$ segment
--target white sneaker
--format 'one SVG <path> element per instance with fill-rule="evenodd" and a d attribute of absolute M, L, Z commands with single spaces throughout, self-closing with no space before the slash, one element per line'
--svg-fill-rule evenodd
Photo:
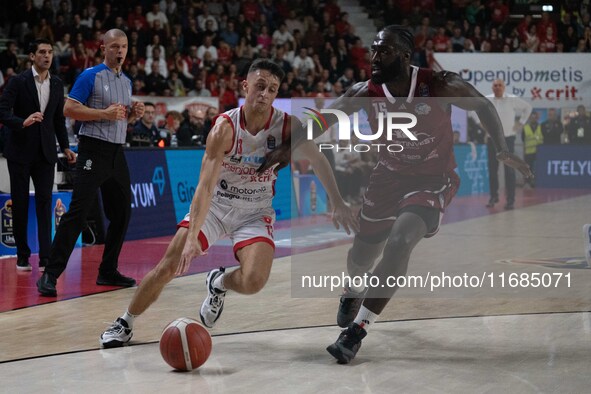
<path fill-rule="evenodd" d="M 583 227 L 584 242 L 584 246 L 585 256 L 587 264 L 587 267 L 591 268 L 591 224 L 585 224 Z"/>
<path fill-rule="evenodd" d="M 200 311 L 200 317 L 202 322 L 206 327 L 211 328 L 213 327 L 223 311 L 224 300 L 226 291 L 222 291 L 214 287 L 213 282 L 214 284 L 215 279 L 224 274 L 225 270 L 222 266 L 218 269 L 215 269 L 209 272 L 206 279 L 206 286 L 208 290 L 208 295 L 202 304 Z"/>
<path fill-rule="evenodd" d="M 99 341 L 101 345 L 105 348 L 109 348 L 120 347 L 129 342 L 133 336 L 132 329 L 129 328 L 128 324 L 125 320 L 121 318 L 117 318 L 112 324 L 101 336 Z"/>

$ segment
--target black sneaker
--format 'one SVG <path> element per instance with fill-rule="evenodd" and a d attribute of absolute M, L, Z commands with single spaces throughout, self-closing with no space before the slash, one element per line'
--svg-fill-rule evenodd
<path fill-rule="evenodd" d="M 339 364 L 347 364 L 353 359 L 361 346 L 362 340 L 368 333 L 356 323 L 352 323 L 348 328 L 342 331 L 335 343 L 327 347 L 327 351 L 334 357 L 336 358 Z"/>
<path fill-rule="evenodd" d="M 360 293 L 354 291 L 347 287 L 343 289 L 343 293 L 340 298 L 339 308 L 337 314 L 337 323 L 340 327 L 345 328 L 349 326 L 354 320 L 359 310 L 365 296 L 367 289 L 366 289 Z"/>
<path fill-rule="evenodd" d="M 491 197 L 486 205 L 486 207 L 490 208 L 494 207 L 495 204 L 499 202 L 499 201 L 498 197 Z"/>
<path fill-rule="evenodd" d="M 17 257 L 16 269 L 20 271 L 31 271 L 32 269 L 31 265 L 29 263 L 29 258 L 27 257 Z"/>
<path fill-rule="evenodd" d="M 215 269 L 209 272 L 206 278 L 206 285 L 208 292 L 207 298 L 203 301 L 200 311 L 200 316 L 202 323 L 207 327 L 212 329 L 219 318 L 223 310 L 224 302 L 226 291 L 222 291 L 214 287 L 213 283 L 219 276 L 223 275 L 225 271 L 225 267 L 220 267 L 219 269 Z"/>
<path fill-rule="evenodd" d="M 97 285 L 114 286 L 128 287 L 132 287 L 136 285 L 136 280 L 130 277 L 127 277 L 116 271 L 109 275 L 99 273 L 96 282 Z"/>

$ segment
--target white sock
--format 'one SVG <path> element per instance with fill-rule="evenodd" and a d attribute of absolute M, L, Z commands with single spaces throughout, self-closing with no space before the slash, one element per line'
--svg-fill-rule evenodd
<path fill-rule="evenodd" d="M 224 279 L 225 273 L 221 275 L 220 275 L 215 279 L 213 283 L 213 287 L 223 292 L 227 291 L 226 287 L 224 285 Z"/>
<path fill-rule="evenodd" d="M 379 315 L 371 311 L 362 305 L 355 319 L 354 318 L 354 323 L 358 324 L 362 328 L 368 331 L 370 326 L 376 321 Z"/>
<path fill-rule="evenodd" d="M 121 317 L 121 319 L 125 320 L 127 323 L 129 328 L 133 328 L 134 321 L 137 316 L 138 315 L 133 315 L 126 311 Z"/>

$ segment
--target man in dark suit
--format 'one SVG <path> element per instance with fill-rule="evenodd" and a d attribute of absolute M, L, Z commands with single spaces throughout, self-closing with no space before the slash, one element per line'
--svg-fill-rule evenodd
<path fill-rule="evenodd" d="M 51 245 L 52 192 L 54 180 L 54 168 L 57 160 L 56 135 L 62 152 L 70 163 L 75 163 L 76 155 L 70 150 L 63 111 L 64 101 L 64 91 L 62 81 L 57 77 L 49 74 L 53 56 L 53 48 L 50 40 L 38 39 L 30 44 L 29 55 L 33 64 L 32 68 L 10 79 L 0 99 L 0 121 L 9 129 L 4 150 L 10 177 L 14 236 L 17 249 L 17 270 L 30 271 L 29 259 L 31 252 L 27 240 L 28 211 L 29 203 L 29 179 L 34 180 L 39 246 L 39 265 L 41 272 L 47 263 Z"/>

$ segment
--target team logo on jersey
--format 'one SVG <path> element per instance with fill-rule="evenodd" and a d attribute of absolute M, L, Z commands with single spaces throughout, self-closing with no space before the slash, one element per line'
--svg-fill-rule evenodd
<path fill-rule="evenodd" d="M 229 159 L 232 164 L 239 164 L 241 162 L 242 158 L 241 156 L 236 156 L 234 155 L 229 158 L 231 159 Z"/>
<path fill-rule="evenodd" d="M 104 85 L 105 92 L 106 91 L 108 91 L 109 90 L 109 86 L 108 85 Z"/>
<path fill-rule="evenodd" d="M 422 82 L 423 83 L 420 83 L 418 91 L 419 92 L 419 96 L 424 97 L 428 97 L 430 96 L 429 87 L 426 83 Z"/>
<path fill-rule="evenodd" d="M 225 190 L 227 190 L 228 186 L 227 181 L 222 179 L 220 183 L 220 187 Z"/>
<path fill-rule="evenodd" d="M 426 115 L 430 113 L 431 109 L 431 108 L 428 104 L 424 103 L 420 103 L 415 106 L 415 112 L 419 115 Z"/>
<path fill-rule="evenodd" d="M 276 141 L 275 137 L 271 136 L 270 135 L 267 139 L 267 148 L 271 150 L 272 150 L 276 148 Z"/>

